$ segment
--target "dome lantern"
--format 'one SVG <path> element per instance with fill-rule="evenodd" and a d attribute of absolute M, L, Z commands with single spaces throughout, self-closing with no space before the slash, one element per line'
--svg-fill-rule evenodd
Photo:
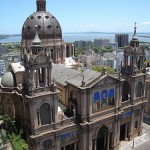
<path fill-rule="evenodd" d="M 38 0 L 36 1 L 37 7 L 37 12 L 40 11 L 46 11 L 46 0 Z"/>

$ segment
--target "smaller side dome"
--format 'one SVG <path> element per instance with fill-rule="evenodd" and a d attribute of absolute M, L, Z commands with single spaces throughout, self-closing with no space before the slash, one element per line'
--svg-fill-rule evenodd
<path fill-rule="evenodd" d="M 6 74 L 2 76 L 1 83 L 2 86 L 5 87 L 14 87 L 14 81 L 13 74 L 11 72 L 7 72 Z"/>

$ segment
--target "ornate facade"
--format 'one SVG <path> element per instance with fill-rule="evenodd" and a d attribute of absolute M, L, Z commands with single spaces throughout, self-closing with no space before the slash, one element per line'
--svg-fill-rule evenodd
<path fill-rule="evenodd" d="M 117 149 L 121 140 L 130 140 L 134 137 L 141 134 L 144 106 L 146 102 L 145 97 L 145 80 L 144 51 L 139 45 L 138 39 L 136 36 L 136 27 L 130 46 L 125 49 L 124 55 L 125 59 L 120 72 L 117 76 L 113 75 L 108 75 L 104 68 L 102 74 L 88 69 L 82 72 L 63 67 L 61 64 L 57 64 L 57 58 L 56 60 L 56 64 L 52 64 L 53 59 L 52 54 L 49 50 L 49 44 L 56 44 L 57 37 L 50 42 L 48 38 L 46 41 L 48 46 L 45 50 L 45 40 L 41 34 L 37 24 L 33 25 L 34 37 L 31 36 L 24 38 L 25 34 L 23 28 L 22 51 L 22 64 L 11 65 L 10 70 L 2 79 L 1 92 L 3 111 L 4 114 L 8 114 L 17 121 L 19 127 L 23 127 L 26 131 L 29 150 L 86 150 Z M 38 13 L 45 13 L 46 0 L 37 0 L 37 9 Z M 54 56 L 58 56 L 57 53 L 59 51 L 54 51 Z"/>

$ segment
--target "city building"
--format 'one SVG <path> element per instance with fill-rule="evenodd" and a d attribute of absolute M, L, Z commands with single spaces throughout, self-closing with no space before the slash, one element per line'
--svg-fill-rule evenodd
<path fill-rule="evenodd" d="M 6 71 L 5 64 L 3 60 L 0 60 L 0 78 Z"/>
<path fill-rule="evenodd" d="M 65 43 L 65 47 L 66 51 L 65 49 L 66 53 L 66 54 L 65 58 L 66 57 L 74 56 L 75 51 L 75 47 L 73 43 Z"/>
<path fill-rule="evenodd" d="M 0 59 L 2 55 L 8 53 L 1 44 L 0 42 Z"/>
<path fill-rule="evenodd" d="M 111 41 L 108 39 L 101 38 L 99 39 L 94 39 L 94 44 L 97 46 L 102 47 L 107 46 L 107 43 Z"/>
<path fill-rule="evenodd" d="M 92 41 L 85 41 L 81 40 L 79 41 L 75 41 L 74 44 L 76 49 L 84 48 L 85 49 L 89 48 L 89 47 L 92 43 Z"/>
<path fill-rule="evenodd" d="M 51 25 L 56 25 L 57 28 L 58 21 L 53 16 L 46 12 L 46 0 L 37 0 L 37 12 L 32 15 L 28 20 L 35 19 L 34 23 L 29 21 L 27 26 L 23 27 L 22 36 L 22 63 L 11 64 L 7 73 L 2 77 L 0 89 L 1 89 L 2 112 L 15 119 L 18 129 L 22 127 L 25 128 L 29 150 L 40 150 L 44 149 L 55 150 L 88 150 L 117 149 L 121 140 L 130 140 L 142 133 L 142 122 L 144 109 L 146 101 L 145 98 L 145 80 L 144 51 L 139 45 L 138 39 L 136 36 L 136 26 L 135 28 L 134 35 L 129 46 L 124 50 L 124 61 L 121 67 L 121 72 L 116 76 L 108 75 L 105 66 L 101 73 L 88 69 L 82 72 L 64 67 L 64 65 L 58 63 L 63 61 L 64 57 L 58 57 L 57 47 L 53 53 L 46 48 L 45 47 L 45 43 L 55 46 L 57 40 L 61 55 L 65 51 L 59 47 L 64 44 L 58 42 L 63 41 L 61 33 L 59 32 L 59 40 L 57 35 L 58 31 L 54 30 L 53 34 L 49 40 L 48 32 L 41 32 L 37 27 L 40 25 L 42 30 L 48 27 L 42 25 L 42 22 L 47 19 L 51 21 Z M 29 26 L 32 31 L 28 36 L 23 29 Z M 48 40 L 43 39 L 47 36 Z M 59 24 L 58 28 L 61 28 Z"/>
<path fill-rule="evenodd" d="M 113 49 L 117 49 L 118 47 L 118 43 L 116 42 L 109 42 L 108 41 L 107 46 L 109 46 Z"/>
<path fill-rule="evenodd" d="M 127 34 L 116 34 L 115 37 L 115 42 L 119 43 L 118 44 L 118 47 L 124 47 L 128 45 L 129 37 L 129 35 Z"/>

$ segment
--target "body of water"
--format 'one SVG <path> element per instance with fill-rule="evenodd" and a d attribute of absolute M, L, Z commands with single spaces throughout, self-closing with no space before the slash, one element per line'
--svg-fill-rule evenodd
<path fill-rule="evenodd" d="M 94 41 L 94 39 L 104 38 L 109 39 L 110 39 L 110 41 L 114 42 L 115 40 L 115 32 L 114 34 L 110 33 L 111 34 L 107 33 L 108 34 L 104 33 L 75 33 L 77 34 L 73 33 L 69 33 L 71 34 L 63 34 L 63 38 L 65 42 L 72 42 L 81 40 L 88 41 Z M 10 37 L 6 39 L 0 39 L 0 43 L 16 42 L 20 42 L 21 40 L 21 36 L 17 36 L 15 37 Z M 139 37 L 139 41 L 141 41 L 150 42 L 150 38 L 143 37 Z M 131 40 L 132 36 L 129 36 L 129 40 Z"/>

